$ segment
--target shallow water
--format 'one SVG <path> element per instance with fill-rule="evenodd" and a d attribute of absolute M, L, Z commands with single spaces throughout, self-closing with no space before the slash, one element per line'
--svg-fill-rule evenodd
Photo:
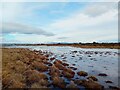
<path fill-rule="evenodd" d="M 55 57 L 57 59 L 62 60 L 65 62 L 69 63 L 71 67 L 74 63 L 75 65 L 74 67 L 78 68 L 77 69 L 76 71 L 75 69 L 75 72 L 82 71 L 80 70 L 88 72 L 89 75 L 93 75 L 97 77 L 98 78 L 98 82 L 103 85 L 103 86 L 107 88 L 110 85 L 114 86 L 118 86 L 118 58 L 120 54 L 119 54 L 117 49 L 87 49 L 65 46 L 64 47 L 58 46 L 11 46 L 8 48 L 28 48 L 32 50 L 42 50 L 43 52 L 47 51 L 45 52 L 51 52 L 54 54 L 50 57 Z M 97 75 L 100 73 L 104 73 L 108 75 L 109 76 L 104 77 L 100 76 Z M 84 79 L 84 77 L 81 77 L 76 74 L 74 78 L 79 78 Z M 106 81 L 109 80 L 113 82 L 113 83 L 110 84 L 104 82 Z M 64 61 L 65 59 L 66 61 Z"/>

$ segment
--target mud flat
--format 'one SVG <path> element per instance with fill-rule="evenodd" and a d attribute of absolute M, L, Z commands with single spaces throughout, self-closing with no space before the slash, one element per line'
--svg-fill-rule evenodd
<path fill-rule="evenodd" d="M 101 77 L 103 78 L 109 76 L 109 74 L 98 72 L 98 75 L 96 76 L 87 71 L 82 69 L 82 62 L 81 64 L 79 63 L 80 66 L 76 66 L 79 61 L 75 59 L 78 56 L 80 60 L 84 61 L 86 60 L 83 60 L 84 57 L 78 55 L 78 51 L 71 51 L 67 53 L 65 53 L 65 52 L 61 54 L 55 53 L 49 50 L 42 49 L 38 48 L 40 49 L 34 47 L 34 49 L 32 48 L 27 49 L 26 47 L 22 48 L 18 47 L 20 48 L 3 48 L 2 51 L 2 87 L 3 89 L 10 88 L 49 88 L 47 89 L 57 88 L 61 89 L 66 88 L 71 88 L 76 90 L 80 90 L 81 88 L 85 90 L 88 89 L 100 90 L 104 90 L 104 88 L 107 88 L 98 81 L 102 78 L 98 78 Z M 91 52 L 85 51 L 83 52 L 79 52 L 79 54 L 83 54 L 82 53 L 86 54 L 88 58 L 92 61 L 95 61 L 96 59 L 92 57 L 93 53 L 96 54 L 104 55 L 104 56 L 113 54 L 114 55 L 118 54 L 116 53 L 111 53 L 109 52 L 101 54 L 103 53 L 101 52 Z M 108 88 L 112 90 L 117 90 L 120 88 L 117 86 L 109 84 L 108 86 L 110 86 Z M 106 80 L 105 83 L 112 83 L 114 82 L 110 80 Z M 71 57 L 68 57 L 67 54 L 71 55 Z M 89 66 L 90 68 L 94 66 Z M 59 49 L 56 51 L 60 51 Z M 66 60 L 69 59 L 70 61 Z M 51 50 L 53 50 L 52 47 Z M 64 51 L 59 52 L 60 53 Z"/>

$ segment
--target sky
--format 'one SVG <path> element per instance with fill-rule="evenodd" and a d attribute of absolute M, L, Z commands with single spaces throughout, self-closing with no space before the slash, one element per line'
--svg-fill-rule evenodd
<path fill-rule="evenodd" d="M 107 42 L 118 42 L 118 3 L 116 2 L 2 2 L 0 6 L 0 10 L 2 14 L 0 14 L 0 28 L 2 32 L 1 36 L 0 34 L 0 39 L 1 39 L 3 43 L 41 43 L 62 42 L 68 42 L 72 43 L 79 42 Z"/>

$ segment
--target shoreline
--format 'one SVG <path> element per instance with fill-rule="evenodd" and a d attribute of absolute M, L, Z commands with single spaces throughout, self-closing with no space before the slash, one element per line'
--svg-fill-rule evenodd
<path fill-rule="evenodd" d="M 75 43 L 77 44 L 5 44 L 1 45 L 4 47 L 5 46 L 67 46 L 81 48 L 102 48 L 115 49 L 120 49 L 120 43 L 95 43 L 97 44 L 89 43 L 79 44 Z"/>

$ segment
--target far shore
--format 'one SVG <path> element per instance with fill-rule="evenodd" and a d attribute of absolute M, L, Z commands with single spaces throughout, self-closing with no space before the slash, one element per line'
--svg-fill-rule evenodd
<path fill-rule="evenodd" d="M 120 49 L 120 43 L 66 43 L 68 44 L 64 43 L 57 43 L 55 44 L 3 44 L 3 46 L 15 46 L 13 45 L 20 46 L 68 46 L 82 48 L 105 48 L 116 49 Z"/>

